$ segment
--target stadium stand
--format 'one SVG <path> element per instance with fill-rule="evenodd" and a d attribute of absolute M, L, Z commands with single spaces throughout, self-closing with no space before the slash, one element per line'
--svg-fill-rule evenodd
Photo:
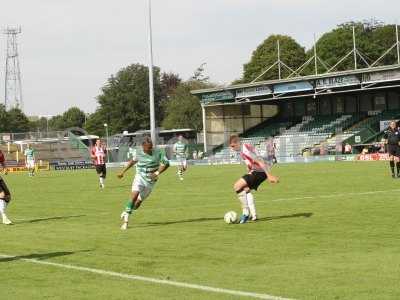
<path fill-rule="evenodd" d="M 344 131 L 343 138 L 344 136 L 343 143 L 349 143 L 350 145 L 366 143 L 378 139 L 378 137 L 382 135 L 380 128 L 380 122 L 386 120 L 394 120 L 400 118 L 400 110 L 390 110 L 392 111 L 374 112 L 370 113 L 370 115 L 366 117 Z"/>
<path fill-rule="evenodd" d="M 304 149 L 315 147 L 325 144 L 331 148 L 335 147 L 339 138 L 341 143 L 346 141 L 363 130 L 367 126 L 375 125 L 373 127 L 379 129 L 379 121 L 392 118 L 398 114 L 393 112 L 383 112 L 374 116 L 370 116 L 361 113 L 352 115 L 348 114 L 341 115 L 319 116 L 306 116 L 298 123 L 291 121 L 284 122 L 282 121 L 266 125 L 265 127 L 258 125 L 257 128 L 253 128 L 241 135 L 243 142 L 252 144 L 262 153 L 266 149 L 265 139 L 273 136 L 276 149 L 276 157 L 294 157 L 302 155 Z M 226 146 L 215 153 L 215 159 L 219 160 L 230 159 L 235 155 Z M 372 132 L 372 135 L 378 132 Z"/>
<path fill-rule="evenodd" d="M 265 137 L 274 136 L 284 131 L 289 127 L 296 123 L 295 121 L 282 121 L 278 119 L 272 118 L 250 129 L 241 135 L 241 137 Z"/>
<path fill-rule="evenodd" d="M 46 161 L 50 163 L 64 161 L 80 161 L 85 160 L 90 161 L 90 157 L 87 145 L 84 144 L 81 138 L 71 133 L 59 132 L 50 132 L 48 133 L 29 133 L 7 134 L 1 134 L 2 137 L 6 135 L 11 138 L 9 144 L 2 144 L 0 147 L 6 155 L 6 158 L 9 164 L 15 162 L 18 164 L 24 160 L 22 148 L 25 148 L 27 144 L 32 144 L 32 145 L 36 152 L 36 161 Z"/>
<path fill-rule="evenodd" d="M 339 116 L 332 116 L 304 117 L 302 122 L 292 127 L 280 135 L 275 137 L 275 142 L 277 150 L 277 157 L 294 157 L 302 154 L 303 149 L 312 147 L 319 144 L 335 134 L 338 129 L 342 130 L 342 129 L 352 117 L 351 115 L 343 115 Z"/>

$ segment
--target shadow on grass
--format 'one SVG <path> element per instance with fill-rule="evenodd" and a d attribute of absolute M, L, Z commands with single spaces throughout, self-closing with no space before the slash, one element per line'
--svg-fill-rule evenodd
<path fill-rule="evenodd" d="M 219 217 L 217 218 L 201 218 L 191 219 L 181 220 L 162 222 L 158 222 L 144 223 L 142 227 L 158 226 L 169 225 L 187 223 L 199 223 L 204 222 L 221 220 L 221 218 Z"/>
<path fill-rule="evenodd" d="M 278 216 L 274 216 L 266 217 L 258 219 L 258 221 L 269 221 L 282 219 L 293 218 L 298 218 L 300 217 L 309 218 L 314 214 L 312 213 L 297 213 L 295 214 L 286 215 Z"/>
<path fill-rule="evenodd" d="M 142 224 L 143 225 L 139 227 L 163 226 L 168 225 L 170 225 L 188 223 L 197 223 L 215 221 L 220 221 L 222 220 L 221 216 L 216 218 L 201 218 L 191 219 L 181 220 L 162 222 L 154 222 Z M 269 221 L 282 219 L 293 218 L 298 218 L 302 217 L 307 218 L 311 217 L 314 213 L 298 213 L 294 214 L 277 216 L 273 216 L 261 218 L 256 221 L 258 222 Z"/>
<path fill-rule="evenodd" d="M 75 218 L 85 217 L 87 215 L 73 215 L 69 216 L 59 216 L 43 218 L 32 219 L 30 220 L 26 220 L 15 222 L 16 226 L 18 224 L 30 223 L 34 223 L 50 221 L 63 220 Z"/>
<path fill-rule="evenodd" d="M 79 251 L 73 251 L 75 252 L 70 251 L 50 252 L 51 253 L 33 254 L 26 255 L 7 257 L 1 257 L 0 259 L 0 263 L 4 262 L 8 262 L 22 260 L 30 259 L 33 260 L 43 260 L 64 256 L 75 254 L 77 253 L 88 252 L 93 251 L 91 250 L 83 250 Z"/>

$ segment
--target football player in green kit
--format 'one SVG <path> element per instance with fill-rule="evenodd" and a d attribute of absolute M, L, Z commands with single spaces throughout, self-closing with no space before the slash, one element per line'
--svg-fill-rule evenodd
<path fill-rule="evenodd" d="M 123 178 L 125 173 L 136 164 L 136 174 L 132 184 L 132 193 L 124 211 L 122 212 L 121 217 L 123 223 L 121 226 L 122 231 L 128 228 L 129 217 L 140 207 L 142 203 L 151 193 L 160 174 L 164 172 L 169 166 L 169 162 L 165 155 L 165 152 L 157 148 L 153 148 L 153 144 L 150 138 L 145 138 L 140 149 L 137 150 L 133 158 L 128 163 L 128 164 L 118 176 L 119 178 Z"/>
<path fill-rule="evenodd" d="M 187 167 L 188 145 L 184 142 L 184 139 L 182 135 L 179 135 L 178 140 L 173 146 L 173 152 L 175 156 L 178 163 L 178 170 L 177 174 L 180 180 L 183 180 L 183 174 L 187 169 Z"/>

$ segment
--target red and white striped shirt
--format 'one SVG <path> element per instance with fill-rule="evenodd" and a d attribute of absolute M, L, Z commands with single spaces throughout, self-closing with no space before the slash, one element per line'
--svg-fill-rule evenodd
<path fill-rule="evenodd" d="M 97 165 L 101 165 L 105 164 L 105 159 L 107 151 L 106 149 L 100 146 L 101 147 L 94 146 L 92 149 L 91 154 L 96 158 L 93 158 L 94 164 Z"/>
<path fill-rule="evenodd" d="M 0 163 L 4 163 L 5 162 L 5 158 L 3 153 L 4 152 L 0 151 Z"/>
<path fill-rule="evenodd" d="M 249 144 L 243 144 L 242 146 L 242 150 L 240 153 L 240 155 L 250 172 L 251 171 L 263 172 L 264 170 L 256 160 L 259 155 L 253 145 Z"/>

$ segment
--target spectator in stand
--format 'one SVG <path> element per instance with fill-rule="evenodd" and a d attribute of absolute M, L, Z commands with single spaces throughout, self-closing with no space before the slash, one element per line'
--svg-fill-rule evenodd
<path fill-rule="evenodd" d="M 352 154 L 352 146 L 350 144 L 346 143 L 345 148 L 345 154 Z"/>

